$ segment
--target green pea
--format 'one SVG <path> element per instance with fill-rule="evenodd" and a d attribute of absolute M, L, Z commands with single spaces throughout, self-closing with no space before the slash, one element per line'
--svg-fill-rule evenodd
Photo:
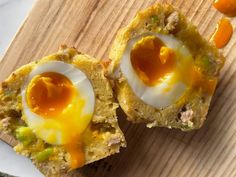
<path fill-rule="evenodd" d="M 42 162 L 48 159 L 53 152 L 53 148 L 48 148 L 42 151 L 37 153 L 36 155 L 36 159 L 38 162 Z"/>
<path fill-rule="evenodd" d="M 208 68 L 210 66 L 210 62 L 209 57 L 205 56 L 204 56 L 201 61 L 203 66 L 204 67 Z"/>
<path fill-rule="evenodd" d="M 152 23 L 157 23 L 158 19 L 158 16 L 154 15 L 150 17 L 152 18 L 151 19 Z"/>
<path fill-rule="evenodd" d="M 30 143 L 34 140 L 35 140 L 35 136 L 31 129 L 28 127 L 20 127 L 16 129 L 16 138 L 25 145 L 31 144 Z"/>

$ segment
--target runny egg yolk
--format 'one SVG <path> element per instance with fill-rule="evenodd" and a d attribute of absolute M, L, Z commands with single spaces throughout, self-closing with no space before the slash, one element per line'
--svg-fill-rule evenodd
<path fill-rule="evenodd" d="M 44 117 L 45 118 L 49 118 L 57 115 L 61 113 L 63 110 L 65 108 L 70 104 L 72 99 L 75 94 L 75 90 L 71 82 L 68 78 L 61 74 L 52 72 L 48 72 L 36 76 L 32 79 L 28 87 L 27 92 L 27 100 L 28 104 L 34 112 Z"/>
<path fill-rule="evenodd" d="M 154 36 L 146 36 L 148 37 L 144 37 L 135 44 L 132 49 L 131 52 L 130 56 L 132 65 L 135 71 L 139 77 L 145 84 L 149 86 L 153 86 L 162 78 L 168 73 L 172 72 L 174 69 L 176 64 L 175 61 L 175 54 L 172 49 L 169 48 L 165 46 L 163 42 L 158 38 Z"/>

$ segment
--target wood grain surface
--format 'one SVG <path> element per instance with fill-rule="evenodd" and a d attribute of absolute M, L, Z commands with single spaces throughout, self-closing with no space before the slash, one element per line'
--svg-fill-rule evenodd
<path fill-rule="evenodd" d="M 149 129 L 140 124 L 136 125 L 127 122 L 121 112 L 119 114 L 119 123 L 126 136 L 128 147 L 121 150 L 121 153 L 87 166 L 79 170 L 76 176 L 95 177 L 163 177 L 169 176 L 174 177 L 201 177 L 205 176 L 214 177 L 220 176 L 225 177 L 236 177 L 236 171 L 236 74 L 236 35 L 234 34 L 230 42 L 222 51 L 226 57 L 226 63 L 224 68 L 214 97 L 211 106 L 206 123 L 200 130 L 187 133 L 176 130 L 171 130 L 163 128 L 157 128 Z M 98 58 L 107 58 L 109 49 L 118 29 L 126 25 L 135 15 L 137 11 L 158 2 L 172 4 L 181 10 L 188 18 L 193 23 L 198 27 L 201 34 L 208 39 L 213 32 L 218 21 L 223 15 L 216 11 L 212 6 L 212 0 L 112 0 L 39 0 L 20 29 L 5 55 L 0 65 L 0 81 L 4 80 L 12 71 L 22 65 L 56 51 L 61 44 L 66 44 L 69 46 L 74 46 L 80 51 L 91 55 Z M 236 18 L 230 18 L 235 30 L 236 22 Z"/>

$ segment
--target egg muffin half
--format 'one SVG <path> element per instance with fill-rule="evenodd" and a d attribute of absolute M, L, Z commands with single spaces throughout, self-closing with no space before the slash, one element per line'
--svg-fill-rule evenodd
<path fill-rule="evenodd" d="M 184 16 L 177 10 L 170 5 L 155 4 L 155 5 L 137 13 L 136 17 L 125 27 L 119 31 L 110 50 L 109 56 L 111 60 L 108 70 L 108 75 L 115 79 L 116 94 L 121 107 L 126 114 L 128 120 L 139 123 L 140 122 L 146 123 L 148 127 L 159 127 L 177 128 L 186 131 L 200 128 L 206 118 L 210 103 L 213 94 L 217 83 L 220 70 L 224 63 L 224 58 L 214 46 L 201 37 L 195 26 L 188 22 Z"/>
<path fill-rule="evenodd" d="M 126 145 L 124 136 L 118 125 L 116 111 L 118 104 L 114 102 L 113 92 L 109 82 L 105 76 L 103 66 L 100 61 L 89 56 L 78 52 L 73 48 L 69 48 L 62 46 L 60 50 L 56 53 L 40 60 L 26 65 L 11 74 L 1 85 L 0 100 L 0 110 L 1 114 L 0 119 L 0 131 L 9 135 L 17 140 L 15 151 L 30 158 L 33 162 L 45 176 L 61 176 L 69 171 L 72 173 L 76 173 L 75 169 L 84 165 L 98 160 L 119 152 L 120 147 L 125 147 Z"/>

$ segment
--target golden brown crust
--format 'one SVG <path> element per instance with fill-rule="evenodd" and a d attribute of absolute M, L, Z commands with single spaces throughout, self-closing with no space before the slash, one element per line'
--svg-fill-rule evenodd
<path fill-rule="evenodd" d="M 124 136 L 119 127 L 117 122 L 116 111 L 118 104 L 114 102 L 113 92 L 108 80 L 105 77 L 103 68 L 99 60 L 93 58 L 87 55 L 78 53 L 75 49 L 62 46 L 60 50 L 56 53 L 40 60 L 39 61 L 30 63 L 18 69 L 7 79 L 2 84 L 0 98 L 0 131 L 8 134 L 12 137 L 16 138 L 15 130 L 19 126 L 25 126 L 25 123 L 21 119 L 21 105 L 20 90 L 23 83 L 30 71 L 38 64 L 53 60 L 58 60 L 73 64 L 86 74 L 92 85 L 96 96 L 95 105 L 95 112 L 89 127 L 86 130 L 83 135 L 84 139 L 85 163 L 87 164 L 106 157 L 112 154 L 119 152 L 120 147 L 126 147 Z M 69 170 L 70 161 L 70 157 L 69 155 L 62 146 L 53 147 L 53 155 L 50 156 L 49 160 L 42 162 L 37 162 L 35 159 L 35 154 L 45 149 L 49 145 L 41 140 L 38 139 L 28 146 L 24 146 L 20 141 L 14 148 L 18 153 L 29 157 L 45 176 L 60 176 L 60 174 L 65 173 Z"/>
<path fill-rule="evenodd" d="M 124 28 L 119 31 L 112 45 L 109 56 L 112 61 L 108 69 L 109 77 L 115 78 L 116 86 L 116 94 L 121 107 L 127 115 L 127 119 L 133 122 L 145 122 L 148 127 L 163 126 L 161 127 L 178 128 L 185 131 L 200 128 L 202 125 L 206 117 L 212 95 L 206 95 L 202 93 L 188 93 L 188 98 L 180 101 L 162 110 L 159 110 L 151 106 L 146 104 L 135 95 L 132 90 L 123 74 L 121 72 L 119 68 L 120 61 L 124 52 L 125 52 L 126 46 L 129 40 L 145 33 L 158 33 L 172 35 L 185 44 L 188 48 L 194 58 L 194 65 L 200 65 L 203 57 L 208 56 L 210 67 L 201 67 L 206 78 L 212 78 L 217 79 L 220 70 L 225 62 L 223 57 L 214 46 L 201 37 L 196 28 L 196 27 L 189 23 L 181 13 L 170 5 L 165 5 L 157 4 L 138 13 L 134 19 Z"/>

